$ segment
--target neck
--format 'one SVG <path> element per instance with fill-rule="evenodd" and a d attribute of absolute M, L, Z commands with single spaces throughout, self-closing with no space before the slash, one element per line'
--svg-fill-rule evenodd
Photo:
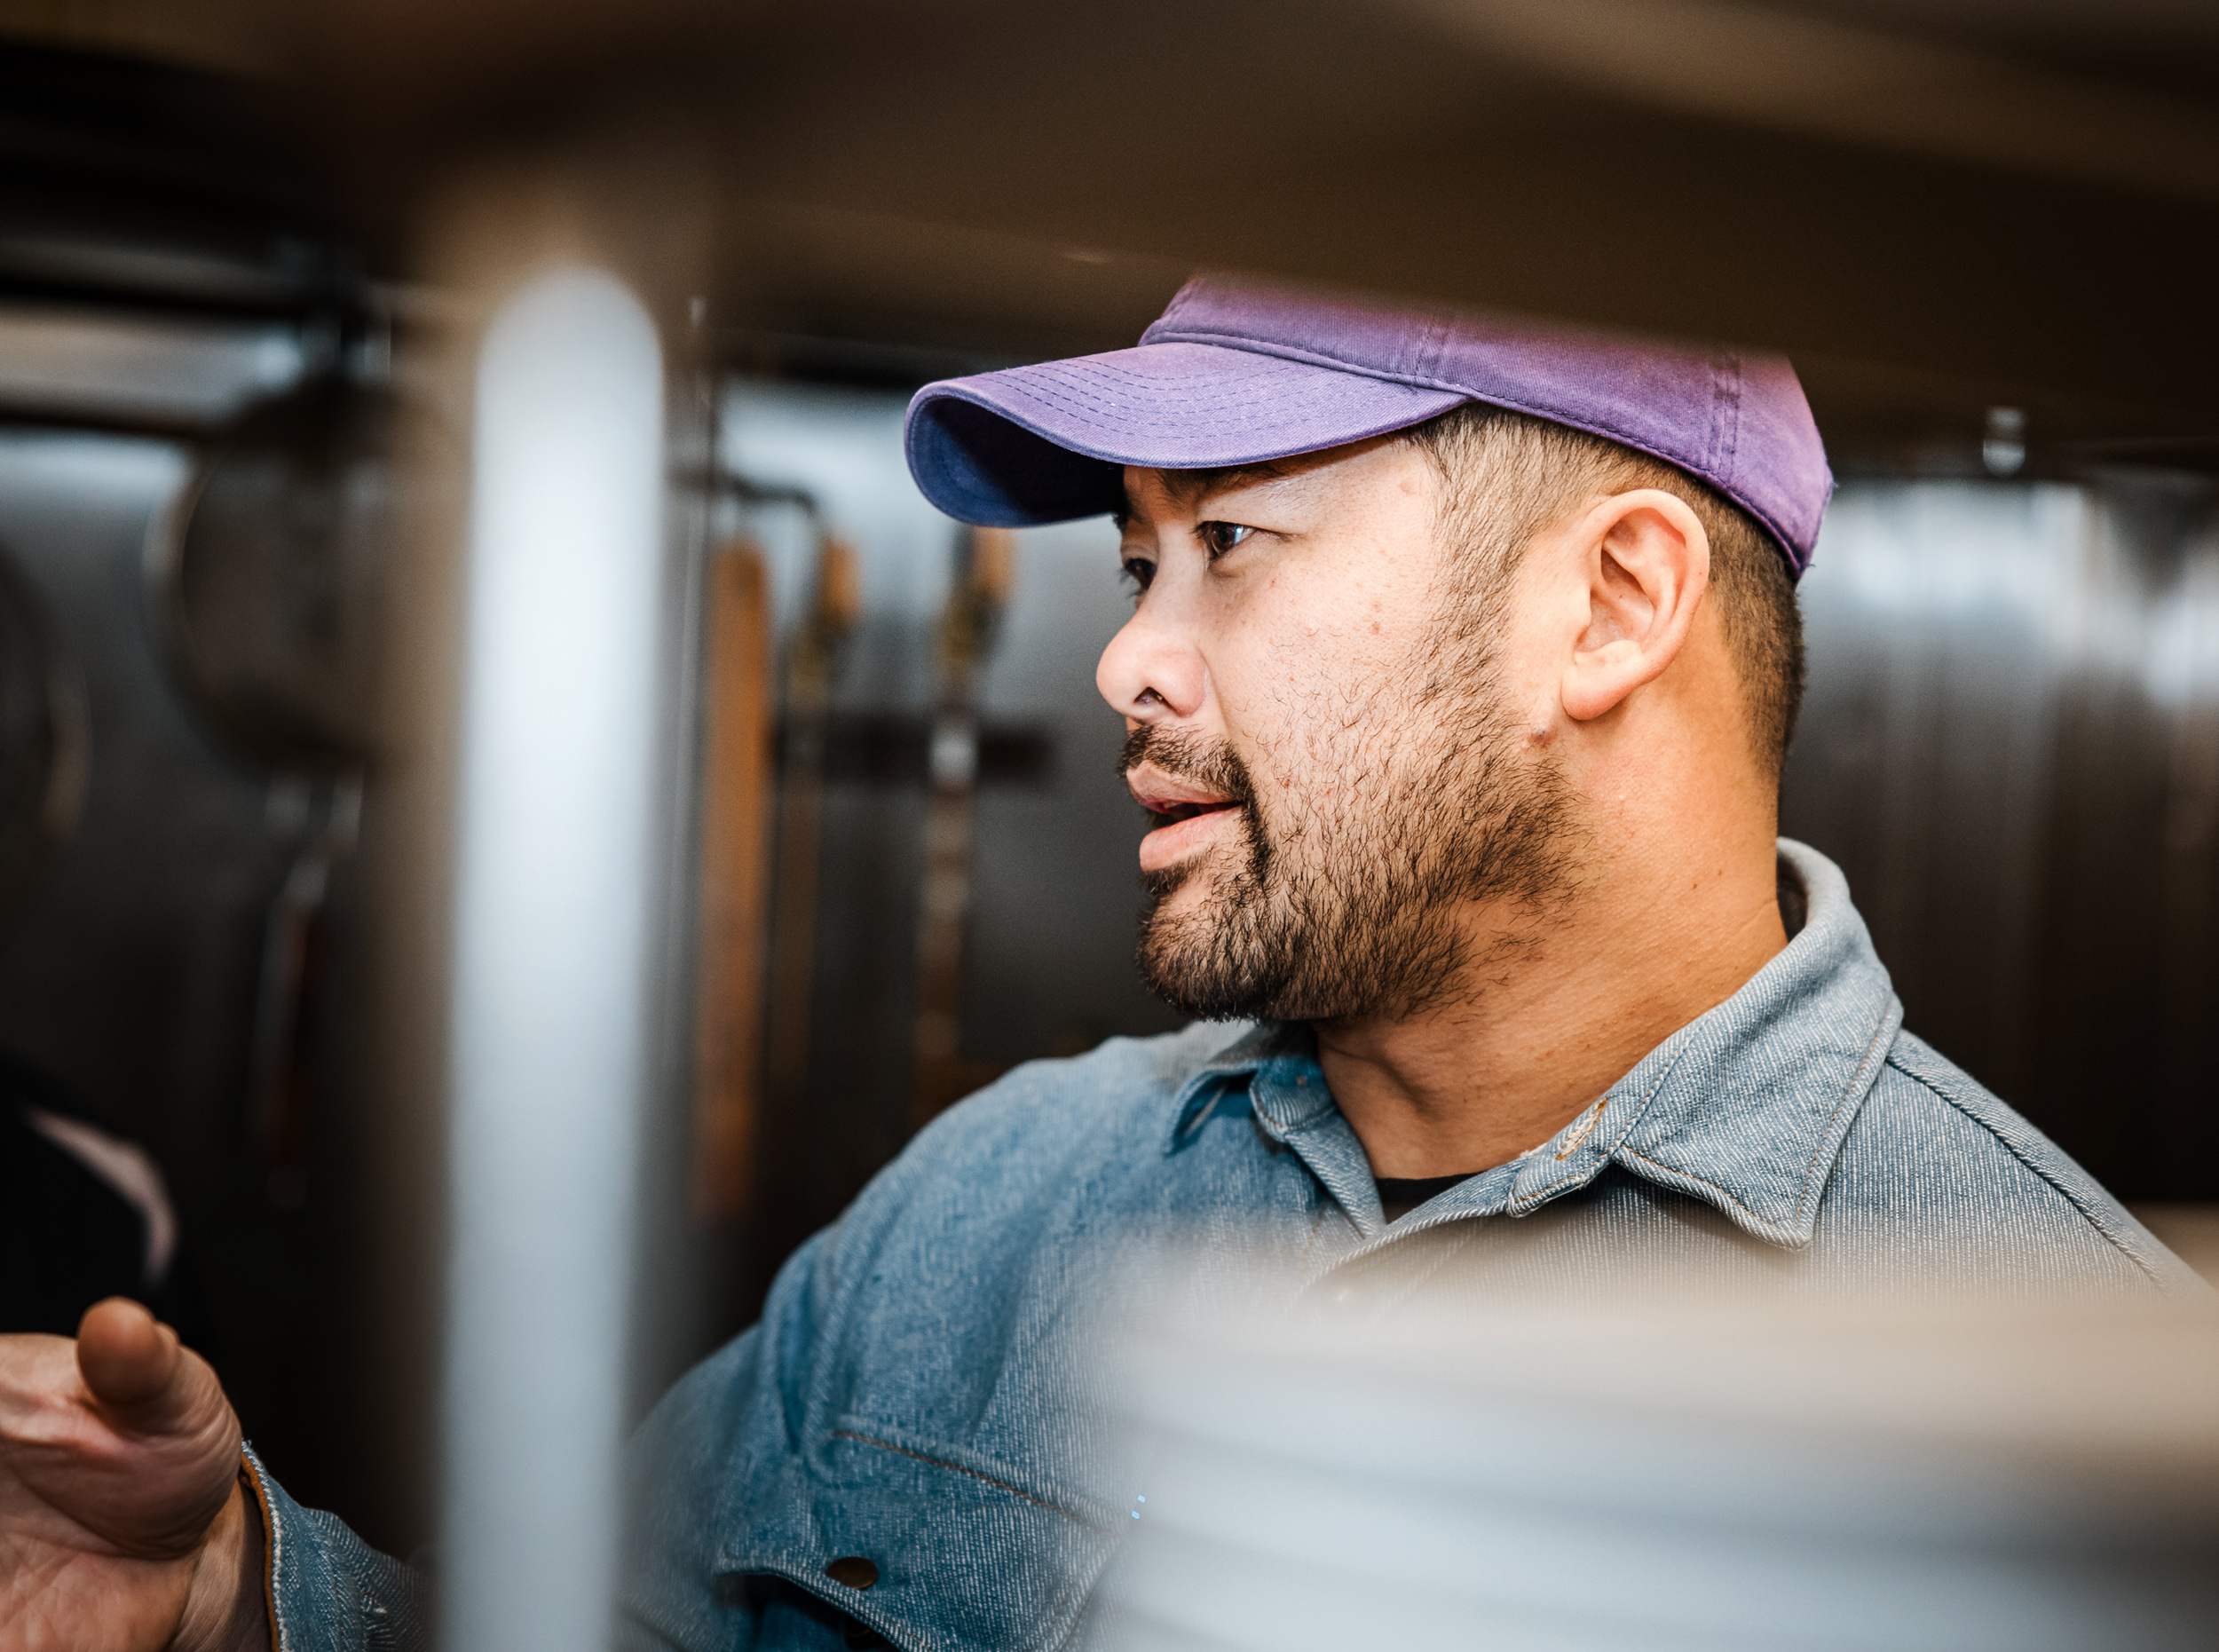
<path fill-rule="evenodd" d="M 1458 914 L 1471 962 L 1437 1008 L 1410 1016 L 1362 1017 L 1315 1024 L 1321 1062 L 1332 1093 L 1380 1176 L 1433 1177 L 1486 1170 L 1550 1139 L 1670 1033 L 1732 995 L 1787 944 L 1777 901 L 1773 830 L 1769 818 L 1669 855 L 1622 852 L 1588 868 L 1578 892 L 1540 919 L 1476 906 Z"/>

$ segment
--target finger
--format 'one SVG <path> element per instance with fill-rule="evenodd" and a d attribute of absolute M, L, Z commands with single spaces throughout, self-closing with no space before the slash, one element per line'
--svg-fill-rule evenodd
<path fill-rule="evenodd" d="M 87 1387 L 104 1409 L 120 1419 L 158 1408 L 178 1377 L 181 1351 L 176 1332 L 159 1324 L 145 1308 L 124 1298 L 110 1298 L 92 1306 L 81 1321 L 77 1342 L 77 1363 Z"/>
<path fill-rule="evenodd" d="M 97 1538 L 115 1552 L 108 1559 L 168 1562 L 191 1556 L 236 1490 L 240 1447 L 239 1426 L 212 1369 L 136 1303 L 110 1299 L 85 1314 L 75 1345 L 55 1339 L 24 1390 L 25 1451 L 13 1438 L 0 1440 L 0 1648 L 12 1645 L 10 1551 L 22 1542 L 42 1543 L 18 1517 L 22 1509 L 43 1507 L 40 1519 L 65 1536 L 56 1553 L 91 1553 L 81 1538 Z"/>

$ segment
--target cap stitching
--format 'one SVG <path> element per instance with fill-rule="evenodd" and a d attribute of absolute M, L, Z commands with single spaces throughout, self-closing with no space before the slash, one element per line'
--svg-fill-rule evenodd
<path fill-rule="evenodd" d="M 1298 361 L 1390 382 L 1409 382 L 1416 375 L 1397 372 L 1324 352 L 1256 339 L 1249 336 L 1232 332 L 1215 333 L 1203 328 L 1191 328 L 1174 333 L 1159 334 L 1151 329 L 1147 344 L 1182 343 L 1197 344 L 1282 360 Z M 1423 387 L 1472 394 L 1467 388 L 1436 378 L 1426 378 Z"/>
<path fill-rule="evenodd" d="M 1716 473 L 1731 478 L 1735 473 L 1741 389 L 1741 361 L 1737 352 L 1726 352 L 1714 376 L 1714 418 L 1713 439 L 1716 449 L 1712 462 Z"/>
<path fill-rule="evenodd" d="M 1723 490 L 1759 522 L 1786 557 L 1792 570 L 1801 568 L 1804 558 L 1796 545 L 1796 536 L 1775 515 L 1734 486 L 1730 462 L 1738 449 L 1739 372 L 1731 400 L 1733 419 L 1724 465 L 1713 462 L 1708 453 L 1701 464 L 1664 452 L 1605 423 L 1579 417 L 1539 401 L 1476 393 L 1469 387 L 1428 374 L 1396 374 L 1333 355 L 1197 328 L 1161 331 L 1152 326 L 1142 344 L 1188 343 L 1325 368 L 1407 388 L 1445 393 L 1524 414 L 1613 440 L 1680 469 Z M 1100 396 L 1086 396 L 1070 378 L 1048 376 L 1038 368 L 1007 370 L 1031 396 L 1085 418 L 1092 428 L 1104 428 L 1100 414 L 1117 405 Z M 1113 374 L 1134 384 L 1148 384 L 1152 398 L 1174 405 L 1198 407 L 1239 407 L 1246 398 L 1214 401 L 1191 395 L 1182 396 L 1162 382 L 1098 361 L 1095 370 Z M 941 395 L 966 400 L 1022 426 L 1024 422 L 1000 407 L 955 391 L 943 391 Z M 1722 388 L 1714 365 L 1714 404 Z M 1057 446 L 1069 446 L 1042 432 L 1032 432 Z M 918 399 L 920 407 L 935 387 L 928 387 Z"/>
<path fill-rule="evenodd" d="M 1083 407 L 1105 409 L 1122 406 L 1105 395 L 1090 391 L 1082 379 L 1043 375 L 1027 382 L 1024 393 L 1034 399 L 1076 411 Z M 1129 383 L 1151 387 L 1151 400 L 1182 407 L 1239 411 L 1255 407 L 1256 400 L 1252 387 L 1245 393 L 1228 392 L 1219 396 L 1182 393 L 1172 388 L 1154 389 L 1164 383 L 1139 375 L 1122 375 Z M 1418 390 L 1399 379 L 1370 375 L 1378 381 Z M 1002 408 L 981 402 L 991 411 L 1009 416 Z"/>
<path fill-rule="evenodd" d="M 1094 429 L 1117 435 L 1123 427 L 1107 425 L 1097 412 L 1109 405 L 1098 398 L 1087 398 L 1063 386 L 1036 385 L 1027 393 Z M 964 401 L 1012 424 L 1030 430 L 1024 419 L 1004 407 L 962 392 L 950 391 L 940 399 Z M 1383 425 L 1367 424 L 1362 431 L 1339 439 L 1345 441 L 1362 440 L 1368 434 L 1379 434 L 1407 427 L 1432 415 L 1420 412 Z M 1103 459 L 1103 455 L 1087 453 L 1058 438 L 1034 430 L 1031 432 L 1041 439 L 1086 458 L 1102 459 L 1106 462 L 1135 462 L 1139 461 Z M 1261 430 L 1260 423 L 1245 421 L 1239 428 Z M 1279 452 L 1313 451 L 1306 447 Z M 1220 462 L 1246 462 L 1236 459 Z"/>
<path fill-rule="evenodd" d="M 1449 330 L 1446 319 L 1436 317 L 1420 317 L 1421 325 L 1406 345 L 1409 362 L 1408 376 L 1431 376 L 1437 374 Z"/>
<path fill-rule="evenodd" d="M 1069 413 L 1098 428 L 1105 428 L 1102 416 L 1122 406 L 1106 396 L 1088 393 L 1084 388 L 1066 382 L 1042 383 L 1028 388 L 1028 394 L 1034 399 Z M 1236 410 L 1253 406 L 1253 399 L 1220 401 L 1196 396 L 1181 397 L 1166 393 L 1161 400 L 1178 406 L 1212 411 Z M 987 404 L 977 404 L 1005 418 L 1010 416 L 1004 409 Z"/>
<path fill-rule="evenodd" d="M 1108 423 L 1099 415 L 1111 405 L 1096 399 L 1086 406 L 1068 394 L 1058 394 L 1044 390 L 1038 393 L 1038 399 L 1066 413 L 1094 429 L 1113 433 L 1123 427 Z M 1265 429 L 1262 420 L 1228 421 L 1231 428 L 1237 431 Z M 1000 408 L 989 406 L 987 410 L 1007 419 L 1012 416 Z M 1415 415 L 1408 423 L 1415 423 L 1427 415 Z M 1360 439 L 1354 436 L 1344 439 Z"/>
<path fill-rule="evenodd" d="M 1612 440 L 1686 470 L 1725 491 L 1759 521 L 1794 566 L 1801 565 L 1792 535 L 1769 510 L 1741 495 L 1731 480 L 1706 461 L 1699 465 L 1684 457 L 1669 454 L 1599 422 L 1575 417 L 1563 409 L 1541 403 L 1475 393 L 1470 387 L 1428 375 L 1413 386 L 1458 394 L 1466 399 L 1525 414 Z M 1418 375 L 1396 374 L 1324 352 L 1255 340 L 1235 333 L 1212 334 L 1205 329 L 1191 328 L 1176 332 L 1157 333 L 1151 328 L 1147 343 L 1195 343 L 1300 362 L 1386 382 L 1409 383 Z"/>

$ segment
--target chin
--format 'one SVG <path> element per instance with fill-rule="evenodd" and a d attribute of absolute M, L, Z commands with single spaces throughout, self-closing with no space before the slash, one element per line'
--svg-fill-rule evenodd
<path fill-rule="evenodd" d="M 1147 990 L 1185 1016 L 1208 1021 L 1285 1018 L 1283 971 L 1252 948 L 1231 944 L 1220 924 L 1204 911 L 1201 891 L 1182 891 L 1176 897 L 1154 904 L 1143 920 L 1134 960 Z"/>
<path fill-rule="evenodd" d="M 1151 920 L 1188 920 L 1208 902 L 1212 881 L 1207 874 L 1204 858 L 1197 858 L 1151 875 L 1149 910 Z"/>

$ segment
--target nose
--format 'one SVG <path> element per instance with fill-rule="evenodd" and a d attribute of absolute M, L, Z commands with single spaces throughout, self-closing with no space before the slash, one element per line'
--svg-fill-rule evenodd
<path fill-rule="evenodd" d="M 1191 640 L 1167 624 L 1145 600 L 1106 646 L 1097 667 L 1096 687 L 1115 712 L 1133 722 L 1155 723 L 1192 718 L 1202 709 L 1207 692 L 1207 668 Z"/>

